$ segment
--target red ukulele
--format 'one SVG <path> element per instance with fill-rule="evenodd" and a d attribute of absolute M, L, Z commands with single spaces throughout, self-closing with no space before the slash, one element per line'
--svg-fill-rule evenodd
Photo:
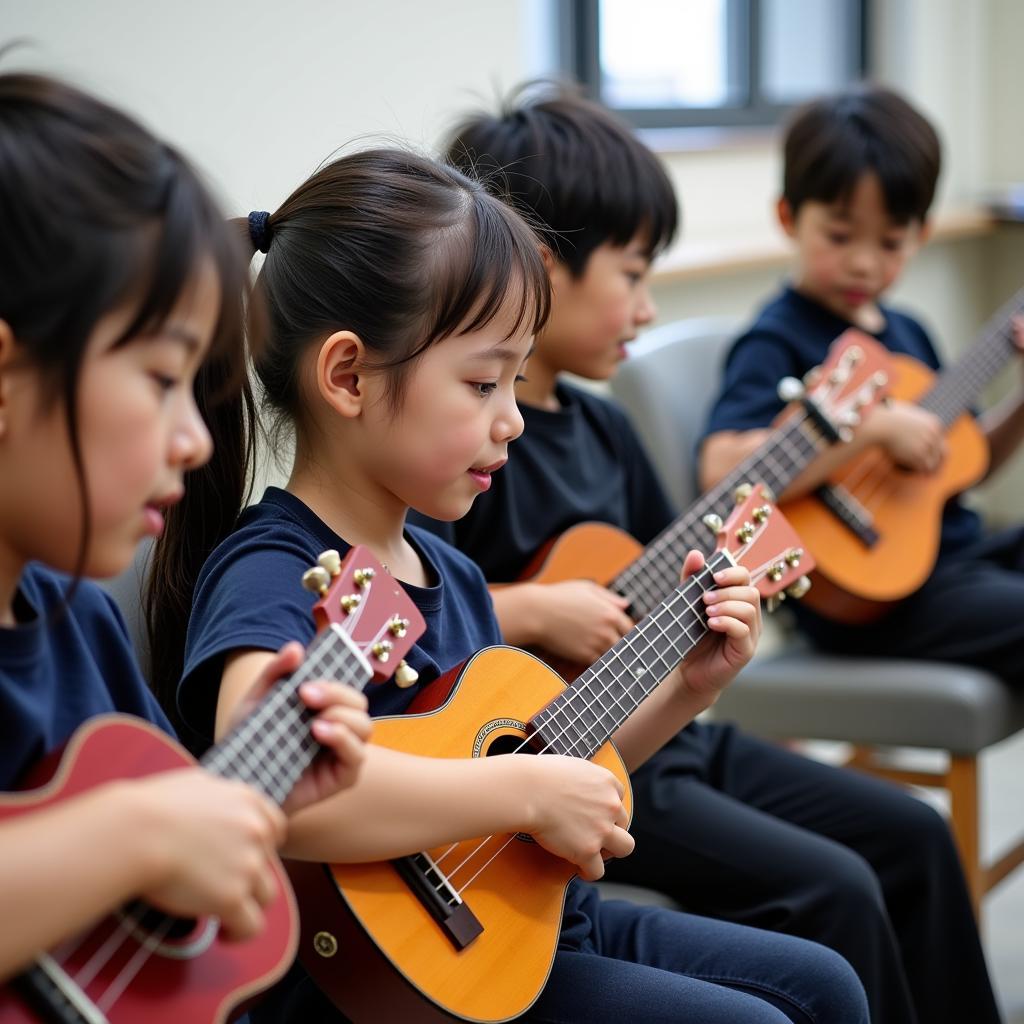
<path fill-rule="evenodd" d="M 317 983 L 356 1024 L 446 1020 L 507 1021 L 525 1012 L 544 988 L 557 947 L 566 888 L 576 871 L 572 864 L 547 852 L 529 836 L 504 834 L 472 839 L 390 861 L 364 864 L 288 864 L 302 907 L 301 959 Z M 532 655 L 507 647 L 487 648 L 422 691 L 406 715 L 375 719 L 373 744 L 431 757 L 472 758 L 515 752 L 555 753 L 593 759 L 621 780 L 630 807 L 628 772 L 610 740 L 617 729 L 708 632 L 700 594 L 714 585 L 711 574 L 736 561 L 747 566 L 762 596 L 807 587 L 801 575 L 814 566 L 789 525 L 765 500 L 759 485 L 735 510 L 726 525 L 712 519 L 719 543 L 703 571 L 670 589 L 645 617 L 596 663 L 569 684 Z"/>
<path fill-rule="evenodd" d="M 297 945 L 297 912 L 287 877 L 279 864 L 277 895 L 265 909 L 267 924 L 261 935 L 244 942 L 224 942 L 216 919 L 178 920 L 138 901 L 125 905 L 90 930 L 39 956 L 30 968 L 0 990 L 0 1023 L 13 1024 L 41 1021 L 68 1024 L 200 1024 L 226 1021 L 233 1007 L 277 981 L 292 963 Z M 312 715 L 296 693 L 301 682 L 313 678 L 340 680 L 362 689 L 372 680 L 384 681 L 424 630 L 423 618 L 402 589 L 364 548 L 354 548 L 342 563 L 337 552 L 328 552 L 302 582 L 322 595 L 314 610 L 320 631 L 308 648 L 304 662 L 290 678 L 277 684 L 257 709 L 202 758 L 201 764 L 216 775 L 245 781 L 280 804 L 321 749 L 308 728 Z M 115 779 L 144 776 L 195 764 L 189 753 L 153 725 L 126 715 L 110 714 L 92 719 L 79 728 L 63 749 L 44 759 L 28 782 L 37 789 L 0 796 L 0 820 L 27 815 Z"/>

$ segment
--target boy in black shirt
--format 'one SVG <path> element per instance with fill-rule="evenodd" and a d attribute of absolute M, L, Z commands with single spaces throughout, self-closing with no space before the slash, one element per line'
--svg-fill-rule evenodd
<path fill-rule="evenodd" d="M 719 397 L 711 413 L 701 451 L 701 483 L 709 488 L 758 445 L 781 406 L 775 388 L 782 376 L 800 376 L 821 361 L 832 340 L 851 325 L 868 332 L 893 351 L 911 355 L 935 371 L 941 367 L 930 338 L 917 321 L 884 305 L 882 300 L 928 234 L 928 215 L 940 167 L 939 141 L 929 122 L 903 99 L 887 89 L 856 89 L 806 105 L 793 120 L 785 140 L 783 197 L 778 202 L 779 221 L 796 246 L 796 265 L 792 283 L 769 303 L 731 349 Z M 986 668 L 1018 686 L 1024 678 L 1024 530 L 1016 528 L 986 538 L 978 515 L 953 498 L 943 510 L 939 560 L 926 584 L 876 622 L 851 627 L 796 605 L 797 622 L 819 646 L 843 653 L 868 655 L 876 653 L 962 662 Z M 786 498 L 808 493 L 867 445 L 878 444 L 899 467 L 925 473 L 936 470 L 946 454 L 943 426 L 937 416 L 912 403 L 896 401 L 872 411 L 850 444 L 838 446 L 816 460 L 787 491 Z M 1024 437 L 1024 395 L 1017 393 L 978 420 L 990 446 L 989 475 L 1005 463 Z"/>
<path fill-rule="evenodd" d="M 634 776 L 636 850 L 631 857 L 609 865 L 608 878 L 659 888 L 692 911 L 816 939 L 838 950 L 853 964 L 866 988 L 875 1024 L 999 1020 L 957 856 L 943 819 L 926 805 L 886 784 L 813 762 L 718 723 L 693 723 Z M 651 260 L 674 236 L 678 213 L 671 185 L 653 155 L 605 110 L 563 91 L 515 103 L 498 116 L 477 115 L 464 124 L 449 147 L 448 158 L 490 181 L 532 219 L 545 225 L 554 306 L 518 392 L 526 430 L 510 452 L 510 461 L 462 521 L 431 526 L 479 562 L 489 582 L 515 582 L 542 545 L 576 523 L 599 519 L 624 529 L 645 544 L 671 522 L 675 514 L 625 414 L 611 403 L 558 380 L 564 370 L 595 381 L 610 378 L 634 334 L 656 315 L 646 283 Z M 589 580 L 552 584 L 525 583 L 492 591 L 505 639 L 588 664 L 631 626 L 623 599 Z"/>

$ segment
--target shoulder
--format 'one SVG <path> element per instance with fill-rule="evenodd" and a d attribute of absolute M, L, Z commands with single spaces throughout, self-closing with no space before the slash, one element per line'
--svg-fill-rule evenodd
<path fill-rule="evenodd" d="M 130 644 L 127 628 L 120 610 L 114 600 L 94 581 L 82 578 L 75 583 L 68 575 L 54 571 L 37 563 L 33 563 L 26 567 L 18 586 L 35 608 L 43 615 L 52 616 L 63 610 L 80 628 L 92 634 L 114 635 Z"/>

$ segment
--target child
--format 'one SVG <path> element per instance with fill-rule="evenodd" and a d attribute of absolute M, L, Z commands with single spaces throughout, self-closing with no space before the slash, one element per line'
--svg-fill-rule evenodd
<path fill-rule="evenodd" d="M 774 392 L 777 377 L 802 374 L 820 360 L 831 341 L 851 324 L 874 335 L 892 351 L 911 355 L 937 371 L 940 363 L 929 337 L 917 321 L 882 304 L 883 298 L 929 233 L 928 215 L 940 166 L 940 144 L 929 122 L 901 97 L 883 88 L 858 89 L 806 105 L 795 117 L 785 138 L 783 195 L 778 204 L 779 221 L 795 245 L 796 261 L 792 283 L 767 305 L 731 351 L 719 398 L 711 414 L 701 454 L 702 479 L 709 487 L 753 448 L 781 406 Z M 988 669 L 1017 686 L 1024 677 L 1024 531 L 1021 527 L 984 537 L 979 517 L 956 497 L 944 508 L 939 559 L 927 583 L 875 623 L 851 627 L 798 607 L 798 622 L 818 646 L 862 656 L 874 653 L 962 662 Z M 881 445 L 897 465 L 924 473 L 937 470 L 946 452 L 940 419 L 911 403 L 895 401 L 870 413 L 851 444 L 838 446 L 812 464 L 786 494 L 794 497 L 814 489 L 846 460 L 871 444 Z M 1024 438 L 1024 393 L 1017 393 L 979 419 L 990 446 L 989 475 L 1002 466 Z"/>
<path fill-rule="evenodd" d="M 887 785 L 815 763 L 718 723 L 694 723 L 675 737 L 634 776 L 636 854 L 609 865 L 609 878 L 658 888 L 698 913 L 804 936 L 829 945 L 853 963 L 867 989 L 874 1022 L 995 1019 L 993 1000 L 956 853 L 944 821 L 924 804 Z M 500 115 L 475 115 L 462 124 L 449 147 L 450 158 L 509 188 L 514 205 L 546 223 L 553 308 L 517 393 L 526 425 L 507 466 L 461 521 L 436 526 L 479 564 L 490 581 L 516 582 L 545 543 L 581 521 L 610 522 L 647 544 L 676 517 L 631 425 L 618 406 L 560 380 L 563 371 L 596 381 L 612 377 L 629 341 L 656 315 L 646 280 L 651 260 L 673 237 L 678 215 L 671 186 L 654 155 L 605 110 L 561 88 L 511 102 Z M 492 597 L 507 641 L 533 645 L 576 662 L 586 662 L 631 625 L 623 599 L 589 580 L 547 585 L 528 583 L 495 588 Z"/>
<path fill-rule="evenodd" d="M 198 577 L 178 702 L 186 718 L 209 735 L 221 729 L 240 692 L 239 679 L 264 665 L 282 632 L 311 632 L 310 596 L 293 582 L 322 548 L 366 543 L 400 579 L 427 619 L 428 631 L 407 659 L 420 677 L 408 690 L 388 682 L 371 693 L 375 713 L 400 713 L 427 682 L 500 636 L 483 579 L 470 561 L 427 532 L 404 527 L 410 505 L 447 520 L 460 516 L 499 478 L 508 445 L 523 429 L 512 388 L 547 312 L 548 284 L 534 235 L 514 212 L 460 173 L 409 153 L 376 149 L 329 162 L 271 214 L 251 214 L 254 246 L 268 253 L 256 286 L 270 312 L 270 345 L 255 365 L 271 409 L 294 429 L 296 454 L 287 489 L 270 488 L 206 562 Z M 812 944 L 652 908 L 600 903 L 591 886 L 571 884 L 561 940 L 549 983 L 527 1018 L 540 1021 L 668 1020 L 735 1021 L 866 1021 L 862 990 L 837 954 Z M 521 831 L 575 864 L 585 879 L 603 874 L 602 856 L 625 856 L 634 844 L 623 828 L 622 794 L 610 773 L 588 761 L 558 756 L 436 760 L 370 746 L 359 784 L 295 823 L 288 852 L 307 859 L 352 862 L 396 857 L 467 837 Z M 751 655 L 761 620 L 746 570 L 730 569 L 719 575 L 713 628 L 720 638 L 670 675 L 616 736 L 627 762 L 637 764 L 710 701 Z M 276 1020 L 336 1020 L 340 1017 L 298 972 L 266 1012 Z M 167 603 L 161 619 L 183 624 L 185 608 Z M 190 523 L 182 520 L 162 543 L 186 540 Z M 240 492 L 224 508 L 226 522 L 239 511 Z M 695 552 L 685 566 L 689 574 L 702 563 Z"/>
<path fill-rule="evenodd" d="M 111 576 L 127 567 L 142 536 L 159 533 L 168 508 L 181 497 L 183 477 L 210 455 L 210 438 L 192 399 L 193 378 L 208 354 L 240 372 L 243 352 L 239 308 L 246 269 L 220 215 L 192 169 L 179 155 L 118 111 L 66 85 L 24 73 L 0 75 L 0 442 L 0 788 L 11 791 L 37 762 L 93 715 L 120 710 L 170 728 L 137 669 L 123 621 L 110 599 L 82 575 Z M 0 827 L 0 978 L 10 978 L 38 955 L 136 897 L 178 915 L 216 914 L 229 934 L 247 938 L 262 929 L 263 907 L 273 895 L 272 858 L 286 831 L 283 814 L 254 790 L 194 768 L 98 786 L 43 812 L 12 818 Z M 323 709 L 312 730 L 341 760 L 321 765 L 301 782 L 292 808 L 354 781 L 370 726 L 363 699 L 337 684 L 309 690 L 307 704 Z M 260 691 L 301 660 L 297 644 L 269 662 L 255 690 Z"/>

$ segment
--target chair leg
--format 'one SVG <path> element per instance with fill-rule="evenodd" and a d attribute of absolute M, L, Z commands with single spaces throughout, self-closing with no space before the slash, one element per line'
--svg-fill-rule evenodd
<path fill-rule="evenodd" d="M 951 826 L 959 851 L 966 880 L 976 919 L 980 925 L 981 902 L 986 889 L 985 873 L 980 860 L 979 825 L 978 766 L 976 757 L 951 755 L 946 781 L 951 803 Z"/>

